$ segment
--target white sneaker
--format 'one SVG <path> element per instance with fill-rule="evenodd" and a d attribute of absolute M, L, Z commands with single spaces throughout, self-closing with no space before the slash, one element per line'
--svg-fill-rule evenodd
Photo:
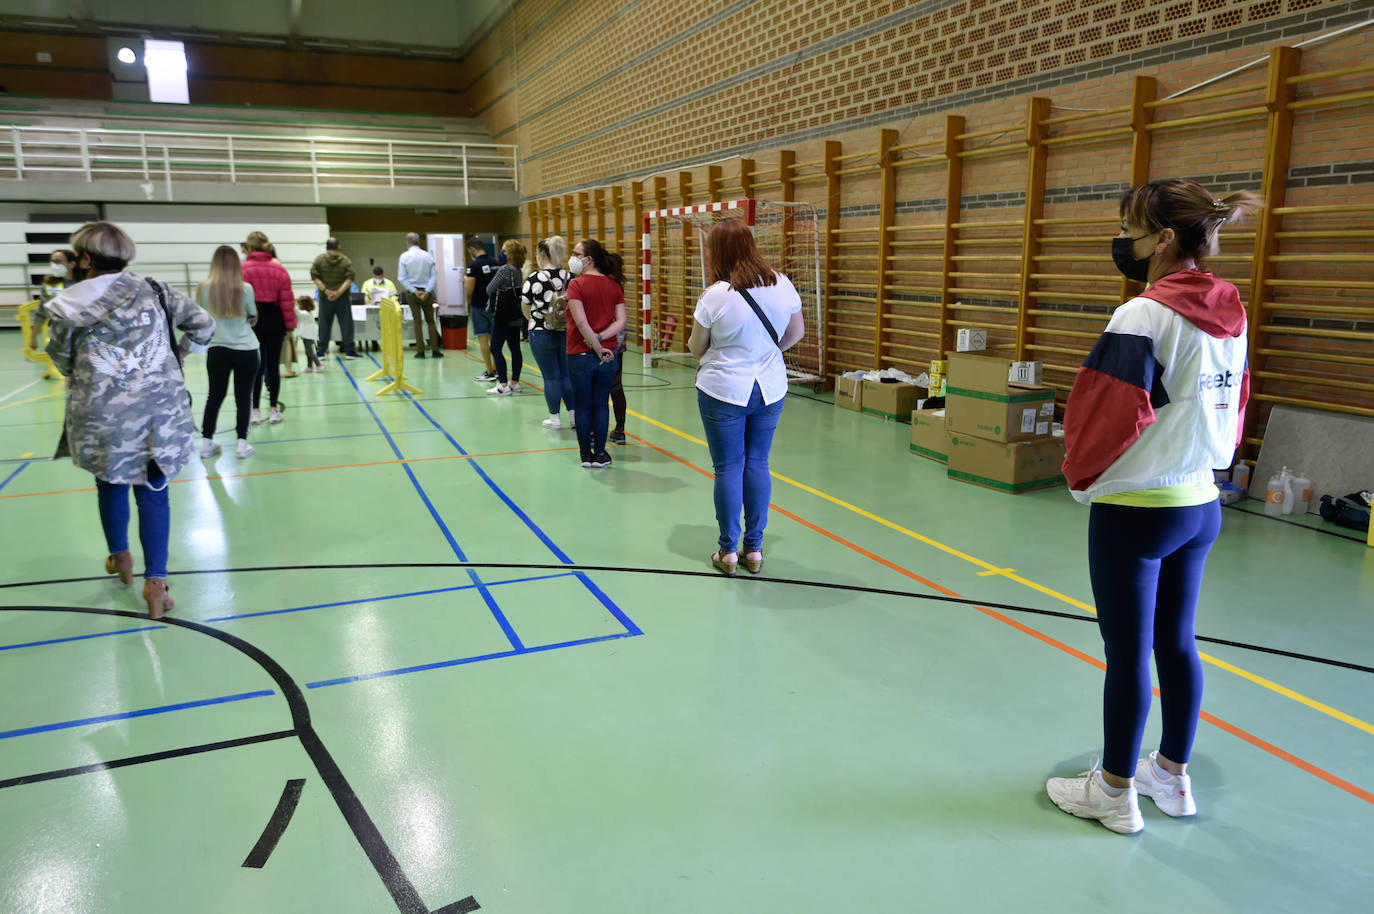
<path fill-rule="evenodd" d="M 523 389 L 522 383 L 518 381 L 514 381 L 510 385 L 510 393 L 517 393 L 522 391 Z"/>
<path fill-rule="evenodd" d="M 274 407 L 270 409 L 268 421 L 271 424 L 279 424 L 284 420 L 280 409 Z"/>
<path fill-rule="evenodd" d="M 1138 760 L 1135 776 L 1135 785 L 1139 794 L 1149 796 L 1160 810 L 1171 817 L 1193 816 L 1197 812 L 1189 774 L 1171 775 L 1161 778 L 1155 770 L 1157 751 L 1152 751 L 1149 756 Z"/>
<path fill-rule="evenodd" d="M 1142 830 L 1145 825 L 1139 811 L 1137 790 L 1133 787 L 1127 788 L 1117 797 L 1108 796 L 1104 791 L 1100 763 L 1093 758 L 1092 768 L 1081 776 L 1073 778 L 1049 778 L 1046 783 L 1046 790 L 1052 801 L 1062 810 L 1081 818 L 1096 819 L 1107 828 L 1120 834 L 1133 834 Z"/>
<path fill-rule="evenodd" d="M 254 408 L 251 412 L 250 424 L 255 426 L 262 424 L 262 417 L 260 409 Z"/>
<path fill-rule="evenodd" d="M 541 425 L 546 428 L 551 429 L 562 429 L 562 424 L 559 414 L 552 414 L 542 421 Z"/>
<path fill-rule="evenodd" d="M 502 395 L 509 395 L 512 391 L 510 385 L 505 385 L 498 383 L 497 385 L 491 388 L 486 391 L 487 394 Z"/>
<path fill-rule="evenodd" d="M 236 447 L 236 456 L 241 459 L 250 457 L 256 452 L 246 439 L 238 439 Z"/>
<path fill-rule="evenodd" d="M 217 443 L 207 437 L 202 442 L 200 453 L 201 458 L 209 458 L 217 455 L 221 453 L 221 446 Z"/>
<path fill-rule="evenodd" d="M 569 427 L 574 429 L 576 428 L 575 413 L 570 412 L 570 418 Z"/>

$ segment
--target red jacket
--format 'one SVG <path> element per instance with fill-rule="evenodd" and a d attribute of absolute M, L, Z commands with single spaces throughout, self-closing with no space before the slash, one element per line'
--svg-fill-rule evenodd
<path fill-rule="evenodd" d="M 295 300 L 290 277 L 283 265 L 275 262 L 266 251 L 255 251 L 248 254 L 242 265 L 243 280 L 253 286 L 255 302 L 261 307 L 273 302 L 280 307 L 286 330 L 292 330 L 296 327 Z"/>

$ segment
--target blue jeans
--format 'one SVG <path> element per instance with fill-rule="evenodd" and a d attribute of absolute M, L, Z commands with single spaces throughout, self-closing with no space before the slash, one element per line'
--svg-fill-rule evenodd
<path fill-rule="evenodd" d="M 740 514 L 744 512 L 744 534 L 741 552 L 761 551 L 771 495 L 771 479 L 768 460 L 774 433 L 784 406 L 785 397 L 770 405 L 764 403 L 761 389 L 755 384 L 749 404 L 742 407 L 720 401 L 698 389 L 698 403 L 715 473 L 714 494 L 715 511 L 720 533 L 718 542 L 721 554 L 734 552 L 741 533 Z"/>
<path fill-rule="evenodd" d="M 550 415 L 558 414 L 560 401 L 566 405 L 570 414 L 574 411 L 574 403 L 566 353 L 566 335 L 565 331 L 533 330 L 529 336 L 530 347 L 544 379 L 544 394 Z"/>
<path fill-rule="evenodd" d="M 602 362 L 595 353 L 568 354 L 567 358 L 575 408 L 576 429 L 581 455 L 584 459 L 594 457 L 606 451 L 609 425 L 609 397 L 620 356 L 609 362 Z"/>
<path fill-rule="evenodd" d="M 148 476 L 149 484 L 133 486 L 139 514 L 139 535 L 145 559 L 145 578 L 165 578 L 167 573 L 170 514 L 167 488 L 168 481 L 156 465 L 150 462 Z M 96 482 L 100 517 L 109 553 L 113 555 L 128 550 L 128 527 L 130 515 L 127 484 L 113 484 L 97 478 Z"/>
<path fill-rule="evenodd" d="M 1089 560 L 1091 581 L 1105 653 L 1103 770 L 1121 777 L 1133 777 L 1151 702 L 1150 656 L 1153 651 L 1161 698 L 1162 736 L 1158 751 L 1171 761 L 1185 764 L 1189 759 L 1200 711 L 1203 689 L 1203 672 L 1194 637 L 1194 619 L 1207 556 L 1221 529 L 1220 502 L 1214 501 L 1203 505 L 1173 508 L 1154 508 L 1101 504 L 1091 505 L 1089 525 Z"/>

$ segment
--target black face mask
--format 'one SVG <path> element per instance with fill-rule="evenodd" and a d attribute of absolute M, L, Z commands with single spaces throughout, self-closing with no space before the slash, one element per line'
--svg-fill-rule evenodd
<path fill-rule="evenodd" d="M 1112 258 L 1117 268 L 1126 278 L 1143 283 L 1148 282 L 1149 258 L 1141 259 L 1136 259 L 1133 252 L 1133 244 L 1149 234 L 1135 238 L 1119 237 L 1112 239 Z"/>

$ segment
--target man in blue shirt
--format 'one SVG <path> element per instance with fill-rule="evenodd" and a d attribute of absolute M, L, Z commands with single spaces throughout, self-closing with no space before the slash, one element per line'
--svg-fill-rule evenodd
<path fill-rule="evenodd" d="M 487 300 L 486 291 L 489 283 L 499 267 L 498 261 L 486 254 L 485 245 L 478 236 L 470 236 L 465 243 L 471 261 L 465 271 L 465 289 L 469 315 L 469 324 L 478 340 L 485 367 L 483 372 L 474 377 L 475 381 L 487 383 L 498 380 L 490 347 L 491 319 L 486 310 Z"/>
<path fill-rule="evenodd" d="M 400 256 L 398 270 L 398 281 L 405 290 L 412 312 L 415 336 L 416 358 L 425 358 L 425 325 L 427 321 L 433 355 L 437 358 L 443 358 L 439 333 L 436 325 L 434 291 L 437 277 L 434 256 L 419 246 L 420 235 L 413 232 L 406 235 L 407 250 Z"/>

